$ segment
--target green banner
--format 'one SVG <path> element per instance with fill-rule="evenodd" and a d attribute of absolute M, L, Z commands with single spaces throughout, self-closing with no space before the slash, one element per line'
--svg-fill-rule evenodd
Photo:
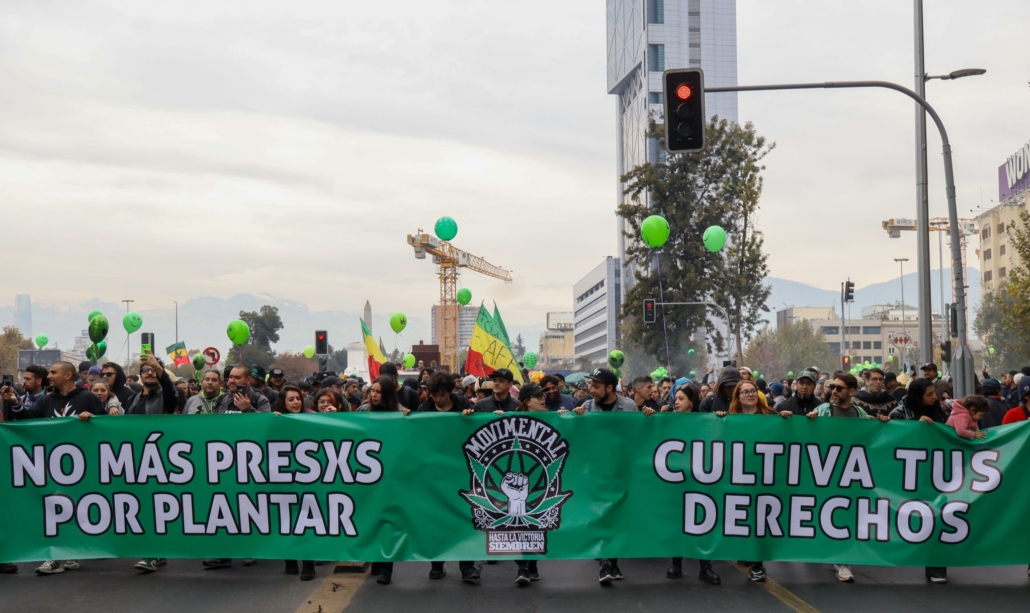
<path fill-rule="evenodd" d="M 1025 564 L 1030 558 L 1030 532 L 1023 528 L 1030 506 L 1028 424 L 992 429 L 984 442 L 961 439 L 948 427 L 917 422 L 680 414 L 601 414 L 413 415 L 343 413 L 278 416 L 269 414 L 95 417 L 86 423 L 70 419 L 0 424 L 0 498 L 5 519 L 0 534 L 0 561 L 126 557 L 230 557 L 383 560 L 427 560 L 684 556 L 720 560 L 771 560 L 916 566 Z"/>

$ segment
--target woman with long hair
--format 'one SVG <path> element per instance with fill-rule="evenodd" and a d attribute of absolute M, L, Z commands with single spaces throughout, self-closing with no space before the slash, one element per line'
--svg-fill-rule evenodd
<path fill-rule="evenodd" d="M 90 387 L 90 391 L 100 400 L 101 404 L 104 408 L 106 414 L 111 415 L 120 415 L 125 413 L 117 396 L 111 392 L 108 384 L 103 381 L 96 381 Z"/>
<path fill-rule="evenodd" d="M 686 383 L 679 386 L 673 394 L 674 400 L 673 408 L 663 408 L 663 412 L 680 413 L 690 413 L 695 411 L 699 406 L 701 400 L 699 388 L 691 383 Z M 721 577 L 715 572 L 710 560 L 699 559 L 699 580 L 712 585 L 721 585 Z M 666 575 L 670 580 L 682 577 L 682 557 L 673 557 Z"/>
<path fill-rule="evenodd" d="M 346 403 L 339 394 L 330 388 L 322 388 L 315 393 L 311 405 L 314 412 L 322 413 L 323 412 L 349 412 L 349 403 Z"/>
<path fill-rule="evenodd" d="M 290 384 L 286 384 L 280 390 L 277 399 L 274 411 L 276 415 L 306 413 L 310 413 L 315 411 L 304 409 L 304 404 L 303 393 L 297 386 Z"/>
<path fill-rule="evenodd" d="M 900 405 L 891 411 L 888 417 L 892 420 L 916 420 L 931 424 L 937 423 L 946 424 L 947 416 L 939 401 L 933 382 L 924 378 L 917 378 L 910 381 L 907 394 Z M 936 584 L 947 584 L 947 567 L 925 567 L 925 575 L 927 580 Z"/>
<path fill-rule="evenodd" d="M 374 380 L 371 385 L 368 392 L 366 402 L 357 411 L 379 412 L 384 411 L 401 411 L 397 393 L 396 384 L 392 378 L 387 376 L 381 376 Z M 403 414 L 408 414 L 406 408 Z"/>
<path fill-rule="evenodd" d="M 545 393 L 542 387 L 535 383 L 528 383 L 520 389 L 519 396 L 520 403 L 516 410 L 517 412 L 536 411 L 549 411 L 545 405 Z"/>

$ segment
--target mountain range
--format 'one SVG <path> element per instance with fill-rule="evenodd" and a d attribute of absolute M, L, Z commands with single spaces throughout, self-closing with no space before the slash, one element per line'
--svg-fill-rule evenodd
<path fill-rule="evenodd" d="M 178 306 L 178 338 L 184 341 L 190 350 L 213 346 L 223 351 L 230 346 L 226 333 L 227 324 L 238 317 L 240 311 L 257 311 L 266 304 L 278 307 L 284 327 L 274 348 L 278 351 L 300 351 L 307 345 L 312 344 L 315 329 L 327 329 L 330 343 L 335 349 L 344 348 L 348 343 L 361 340 L 359 322 L 360 314 L 341 311 L 311 311 L 306 305 L 269 295 L 238 294 L 228 299 L 206 296 L 187 300 Z M 88 312 L 101 310 L 112 322 L 107 344 L 113 357 L 125 356 L 127 348 L 127 336 L 121 324 L 125 309 L 121 304 L 94 299 L 77 304 L 33 304 L 33 334 L 46 333 L 51 340 L 50 348 L 71 349 L 75 337 L 85 333 Z M 776 311 L 787 306 L 839 306 L 839 290 L 825 290 L 800 282 L 770 277 L 766 282 L 772 287 L 765 320 L 774 325 Z M 408 327 L 398 336 L 389 327 L 390 313 L 376 312 L 373 304 L 372 333 L 389 351 L 396 347 L 403 349 L 420 341 L 431 343 L 431 318 L 408 313 Z M 863 307 L 901 300 L 901 282 L 896 279 L 856 289 L 850 316 L 859 317 Z M 156 345 L 160 348 L 173 344 L 176 338 L 175 307 L 140 310 L 144 323 L 141 331 L 156 333 Z M 533 350 L 545 326 L 541 312 L 541 322 L 528 324 L 506 321 L 511 339 L 521 334 L 528 349 Z M 980 304 L 980 272 L 970 267 L 968 301 L 973 310 Z M 906 304 L 915 305 L 916 274 L 910 272 L 903 279 Z M 12 304 L 0 307 L 0 325 L 6 326 L 14 324 L 13 295 Z M 932 272 L 932 309 L 939 309 L 940 295 L 937 270 Z M 132 335 L 131 353 L 138 353 L 139 333 Z M 554 310 L 570 310 L 570 305 L 556 305 Z M 950 270 L 944 270 L 945 284 L 950 278 Z M 946 299 L 951 300 L 949 287 Z"/>

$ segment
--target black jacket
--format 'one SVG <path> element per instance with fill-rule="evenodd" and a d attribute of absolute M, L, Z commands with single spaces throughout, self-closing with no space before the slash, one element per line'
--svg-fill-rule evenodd
<path fill-rule="evenodd" d="M 795 393 L 792 397 L 781 403 L 776 409 L 779 411 L 789 411 L 796 416 L 802 416 L 806 415 L 824 402 L 814 395 L 803 399 L 799 394 Z"/>
<path fill-rule="evenodd" d="M 888 415 L 899 402 L 894 395 L 886 391 L 876 394 L 863 389 L 855 393 L 853 397 L 853 402 L 863 408 L 868 415 L 875 417 Z"/>
<path fill-rule="evenodd" d="M 213 411 L 215 414 L 234 413 L 249 413 L 262 412 L 267 413 L 271 411 L 271 406 L 266 396 L 260 392 L 251 387 L 247 387 L 247 395 L 251 405 L 248 409 L 242 411 L 235 406 L 235 401 L 234 394 L 229 391 L 223 394 Z"/>
<path fill-rule="evenodd" d="M 980 424 L 982 429 L 985 429 L 1002 425 L 1003 418 L 1009 409 L 1008 403 L 999 396 L 996 395 L 992 396 L 986 396 L 987 401 L 990 408 L 989 412 L 985 415 Z"/>
<path fill-rule="evenodd" d="M 471 403 L 465 398 L 463 394 L 452 392 L 451 394 L 452 406 L 449 412 L 460 412 L 472 407 Z M 418 407 L 418 411 L 423 412 L 441 412 L 436 407 L 432 398 L 429 398 Z"/>
<path fill-rule="evenodd" d="M 163 414 L 174 414 L 178 406 L 178 396 L 175 386 L 165 369 L 158 380 L 160 388 L 154 393 L 144 395 L 142 391 L 133 394 L 123 406 L 126 415 Z"/>
<path fill-rule="evenodd" d="M 104 415 L 105 411 L 98 398 L 89 391 L 76 387 L 66 396 L 55 392 L 51 392 L 45 395 L 30 408 L 18 412 L 13 415 L 16 420 L 39 418 L 73 417 L 86 412 L 96 415 Z"/>
<path fill-rule="evenodd" d="M 121 366 L 112 362 L 104 365 L 111 366 L 116 372 L 115 382 L 111 385 L 111 392 L 114 393 L 123 407 L 127 407 L 130 399 L 136 392 L 126 385 L 127 378 Z"/>
<path fill-rule="evenodd" d="M 730 401 L 725 400 L 720 393 L 724 387 L 730 387 L 730 393 L 741 380 L 741 377 L 737 368 L 731 366 L 723 369 L 718 378 L 716 388 L 711 394 L 702 401 L 699 408 L 699 412 L 728 412 Z"/>
<path fill-rule="evenodd" d="M 498 402 L 493 395 L 489 396 L 478 401 L 474 407 L 476 412 L 493 412 L 499 410 L 505 412 L 515 412 L 520 404 L 510 393 L 505 401 Z"/>

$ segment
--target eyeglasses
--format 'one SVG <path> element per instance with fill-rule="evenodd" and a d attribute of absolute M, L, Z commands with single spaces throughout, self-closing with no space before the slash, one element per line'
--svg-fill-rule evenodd
<path fill-rule="evenodd" d="M 743 390 L 738 394 L 741 396 L 748 396 L 748 397 L 757 395 L 757 391 L 755 390 Z"/>
<path fill-rule="evenodd" d="M 141 368 L 140 373 L 140 374 L 153 373 L 155 372 L 153 368 L 147 367 Z"/>
<path fill-rule="evenodd" d="M 832 391 L 843 391 L 847 389 L 850 389 L 846 386 L 844 386 L 833 384 L 829 384 L 827 387 Z"/>

